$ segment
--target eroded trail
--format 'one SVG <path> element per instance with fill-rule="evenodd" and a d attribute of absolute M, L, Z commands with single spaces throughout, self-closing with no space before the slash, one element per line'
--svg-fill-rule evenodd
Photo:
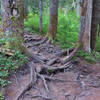
<path fill-rule="evenodd" d="M 23 67 L 19 69 L 17 73 L 12 75 L 10 79 L 10 80 L 12 83 L 7 87 L 5 96 L 5 100 L 100 100 L 100 64 L 92 65 L 86 64 L 86 62 L 84 61 L 79 60 L 78 62 L 71 62 L 63 63 L 63 58 L 71 52 L 67 51 L 63 51 L 57 46 L 52 44 L 45 38 L 44 38 L 41 36 L 30 34 L 26 35 L 25 36 L 25 40 L 27 47 L 32 54 L 32 58 L 29 63 L 24 65 Z M 72 50 L 71 48 L 70 51 Z"/>

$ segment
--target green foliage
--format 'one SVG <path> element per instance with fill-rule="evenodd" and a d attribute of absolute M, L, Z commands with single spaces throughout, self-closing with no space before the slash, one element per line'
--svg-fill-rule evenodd
<path fill-rule="evenodd" d="M 33 32 L 33 30 L 34 30 L 38 31 L 39 29 L 39 16 L 37 14 L 29 13 L 27 18 L 24 22 L 24 29 L 28 31 Z"/>
<path fill-rule="evenodd" d="M 96 51 L 100 52 L 100 36 L 98 37 L 97 38 L 96 47 Z"/>
<path fill-rule="evenodd" d="M 9 76 L 9 75 L 11 71 L 15 71 L 17 69 L 21 66 L 27 61 L 25 56 L 18 51 L 17 50 L 13 56 L 7 56 L 3 54 L 0 54 L 0 84 L 3 88 L 4 87 L 9 83 L 11 83 L 5 79 Z"/>
<path fill-rule="evenodd" d="M 74 42 L 75 43 L 77 41 L 78 37 L 79 23 L 79 18 L 75 15 L 77 15 L 76 11 L 72 12 L 68 12 L 68 13 L 64 15 L 64 12 L 60 11 L 59 12 L 59 16 L 58 25 L 58 29 L 57 38 L 59 43 L 62 48 L 68 48 L 72 46 Z"/>
<path fill-rule="evenodd" d="M 4 96 L 2 96 L 1 92 L 0 94 L 0 100 L 4 100 Z"/>
<path fill-rule="evenodd" d="M 16 71 L 16 69 L 17 69 L 24 64 L 27 60 L 27 58 L 17 50 L 15 49 L 13 49 L 14 53 L 13 56 L 6 55 L 6 52 L 8 51 L 4 51 L 0 52 L 0 86 L 4 87 L 8 84 L 10 83 L 10 82 L 6 80 L 9 75 L 11 71 Z M 14 38 L 12 39 L 8 37 L 9 38 L 2 37 L 0 40 L 0 48 L 4 48 L 5 50 L 9 47 L 5 46 L 8 44 L 6 43 L 10 43 L 8 42 L 12 40 L 13 42 L 17 40 Z M 16 40 L 13 40 L 14 39 Z M 9 52 L 10 54 L 10 51 Z"/>
<path fill-rule="evenodd" d="M 100 53 L 98 52 L 93 51 L 90 53 L 86 52 L 82 50 L 79 50 L 76 55 L 75 60 L 77 56 L 78 57 L 79 57 L 86 60 L 87 62 L 91 63 L 95 63 L 100 61 Z"/>

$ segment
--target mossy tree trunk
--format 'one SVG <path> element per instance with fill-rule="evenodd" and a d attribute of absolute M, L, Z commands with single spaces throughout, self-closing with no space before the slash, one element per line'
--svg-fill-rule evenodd
<path fill-rule="evenodd" d="M 57 31 L 58 19 L 58 0 L 50 0 L 50 4 L 49 8 L 50 12 L 50 16 L 49 23 L 47 36 L 53 38 L 57 37 L 56 36 Z"/>
<path fill-rule="evenodd" d="M 20 50 L 21 50 L 21 47 L 23 40 L 24 24 L 24 0 L 2 0 L 2 27 L 4 30 L 4 34 L 10 38 L 11 38 L 11 41 L 9 43 L 9 48 L 13 47 L 14 48 Z"/>

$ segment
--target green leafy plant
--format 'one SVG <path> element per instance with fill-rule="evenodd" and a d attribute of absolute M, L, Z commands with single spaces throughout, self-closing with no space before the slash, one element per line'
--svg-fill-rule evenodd
<path fill-rule="evenodd" d="M 14 54 L 10 56 L 9 53 L 7 56 L 6 51 L 7 53 L 6 49 L 9 50 L 10 50 L 10 49 L 9 45 L 7 48 L 6 44 L 7 46 L 7 42 L 8 44 L 10 40 L 11 43 L 11 41 L 15 41 L 16 39 L 15 38 L 11 39 L 10 37 L 6 38 L 8 37 L 2 37 L 0 40 L 0 46 L 1 50 L 3 47 L 3 50 L 6 50 L 1 52 L 0 53 L 0 86 L 4 87 L 8 84 L 10 83 L 7 79 L 7 78 L 10 74 L 11 71 L 16 71 L 16 69 L 17 69 L 24 64 L 27 60 L 27 58 L 19 51 L 15 49 L 16 50 L 12 49 L 11 50 L 15 51 L 12 53 Z M 10 51 L 9 52 L 10 54 Z"/>
<path fill-rule="evenodd" d="M 4 96 L 2 96 L 1 92 L 0 94 L 0 100 L 4 100 Z"/>
<path fill-rule="evenodd" d="M 92 63 L 96 63 L 100 61 L 100 53 L 98 52 L 93 51 L 90 53 L 87 52 L 83 50 L 79 50 L 76 55 L 75 57 L 80 57 L 81 58 L 86 60 L 87 62 Z M 75 59 L 76 59 L 77 58 L 75 58 Z"/>
<path fill-rule="evenodd" d="M 9 83 L 11 83 L 5 79 L 9 76 L 9 75 L 11 71 L 16 71 L 16 69 L 17 69 L 24 64 L 27 60 L 25 56 L 18 51 L 16 51 L 14 55 L 10 57 L 9 56 L 7 57 L 6 55 L 2 54 L 0 54 L 0 85 L 4 87 L 5 86 Z"/>

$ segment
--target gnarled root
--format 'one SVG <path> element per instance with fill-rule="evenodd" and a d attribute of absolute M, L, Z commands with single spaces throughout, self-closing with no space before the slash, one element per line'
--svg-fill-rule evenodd
<path fill-rule="evenodd" d="M 62 60 L 62 64 L 64 64 L 71 60 L 75 55 L 79 48 L 79 46 L 75 48 L 71 54 L 66 57 Z"/>

